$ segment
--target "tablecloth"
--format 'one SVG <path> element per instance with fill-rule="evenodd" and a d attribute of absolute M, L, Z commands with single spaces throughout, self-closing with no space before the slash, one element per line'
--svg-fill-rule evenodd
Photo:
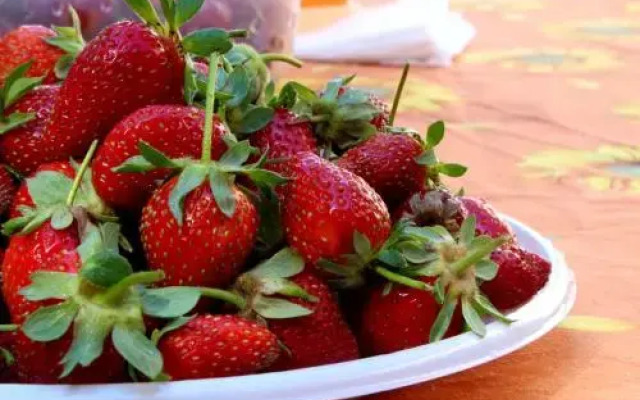
<path fill-rule="evenodd" d="M 398 123 L 422 129 L 433 120 L 444 119 L 450 132 L 441 150 L 441 159 L 467 164 L 471 170 L 465 178 L 450 182 L 454 188 L 463 185 L 468 192 L 489 199 L 496 207 L 541 231 L 566 253 L 568 262 L 577 274 L 578 298 L 572 314 L 558 328 L 531 345 L 504 358 L 469 371 L 406 389 L 373 396 L 368 400 L 471 400 L 475 399 L 632 400 L 640 398 L 640 0 L 452 0 L 452 8 L 462 11 L 478 30 L 478 36 L 467 51 L 448 69 L 412 69 Z M 333 64 L 311 64 L 289 75 L 315 87 L 333 76 L 359 73 L 355 83 L 390 98 L 401 71 L 397 68 Z M 301 27 L 329 23 L 333 14 L 304 10 Z"/>

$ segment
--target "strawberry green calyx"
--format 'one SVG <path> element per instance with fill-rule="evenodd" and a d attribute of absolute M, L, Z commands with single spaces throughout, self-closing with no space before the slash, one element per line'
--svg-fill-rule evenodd
<path fill-rule="evenodd" d="M 429 172 L 427 185 L 431 187 L 437 187 L 441 185 L 440 174 L 451 177 L 461 177 L 467 172 L 468 168 L 460 164 L 452 163 L 444 163 L 439 160 L 435 153 L 435 148 L 443 141 L 445 134 L 445 125 L 443 121 L 437 121 L 428 127 L 425 140 L 419 135 L 413 135 L 415 139 L 419 141 L 424 148 L 424 152 L 415 158 L 415 162 L 428 168 Z M 405 134 L 405 131 L 392 131 L 389 133 L 396 133 Z"/>
<path fill-rule="evenodd" d="M 257 153 L 257 149 L 250 146 L 248 141 L 238 142 L 234 135 L 227 135 L 223 138 L 228 149 L 219 160 L 215 161 L 211 159 L 213 127 L 215 115 L 214 111 L 216 92 L 217 73 L 220 56 L 216 52 L 210 56 L 210 67 L 205 110 L 205 122 L 202 146 L 202 155 L 200 160 L 182 159 L 172 160 L 146 143 L 139 143 L 141 155 L 131 158 L 114 170 L 118 172 L 145 172 L 158 168 L 166 168 L 181 170 L 178 180 L 169 197 L 169 206 L 172 214 L 181 226 L 183 222 L 183 206 L 184 200 L 188 194 L 208 180 L 212 194 L 220 210 L 228 217 L 232 217 L 235 213 L 237 202 L 233 190 L 236 173 L 245 175 L 259 187 L 266 187 L 271 188 L 284 183 L 286 179 L 277 174 L 261 168 L 266 160 L 266 153 L 254 164 L 245 165 L 250 156 Z"/>
<path fill-rule="evenodd" d="M 27 188 L 34 203 L 35 207 L 19 206 L 22 216 L 11 219 L 3 225 L 3 234 L 7 235 L 20 234 L 29 234 L 49 220 L 54 229 L 62 230 L 71 226 L 74 220 L 82 222 L 89 216 L 100 221 L 118 221 L 113 213 L 102 201 L 96 193 L 91 182 L 91 172 L 88 165 L 97 147 L 97 141 L 94 141 L 80 167 L 72 163 L 76 170 L 76 174 L 73 180 L 60 172 L 42 171 L 26 181 Z"/>
<path fill-rule="evenodd" d="M 49 342 L 59 339 L 73 327 L 73 341 L 68 351 L 61 361 L 64 367 L 62 377 L 67 376 L 76 368 L 89 366 L 101 355 L 105 341 L 110 337 L 117 351 L 136 369 L 151 379 L 161 374 L 163 366 L 162 357 L 152 341 L 146 337 L 143 316 L 171 319 L 180 317 L 189 312 L 195 307 L 200 295 L 196 288 L 170 288 L 154 289 L 147 286 L 161 281 L 165 275 L 161 272 L 142 272 L 134 273 L 131 265 L 118 251 L 120 228 L 117 224 L 109 222 L 96 225 L 89 222 L 81 230 L 81 243 L 77 249 L 81 262 L 81 268 L 77 274 L 48 271 L 40 271 L 33 274 L 31 285 L 22 289 L 20 293 L 29 301 L 58 300 L 57 304 L 40 308 L 29 316 L 21 328 L 27 337 L 36 342 Z"/>
<path fill-rule="evenodd" d="M 441 310 L 431 331 L 430 338 L 432 342 L 442 339 L 451 322 L 454 311 L 460 305 L 464 319 L 471 330 L 482 338 L 486 333 L 486 328 L 481 316 L 488 315 L 506 323 L 512 322 L 499 312 L 480 291 L 478 281 L 489 281 L 496 277 L 497 271 L 497 265 L 489 258 L 492 252 L 506 242 L 506 238 L 493 239 L 487 236 L 475 236 L 476 219 L 472 215 L 465 220 L 455 238 L 445 229 L 439 226 L 433 227 L 411 228 L 410 232 L 416 236 L 425 238 L 430 244 L 431 254 L 437 256 L 414 273 L 421 276 L 434 278 L 433 293 L 435 298 L 442 306 Z"/>
<path fill-rule="evenodd" d="M 13 356 L 9 351 L 10 350 L 0 347 L 0 362 L 4 361 L 4 365 L 8 366 L 12 366 L 15 362 L 15 358 Z M 11 324 L 12 325 L 0 325 L 0 333 L 8 333 L 17 331 L 20 326 Z"/>
<path fill-rule="evenodd" d="M 18 101 L 24 96 L 42 83 L 45 77 L 27 77 L 25 76 L 34 61 L 29 61 L 17 67 L 9 74 L 5 80 L 4 86 L 0 90 L 0 135 L 4 134 L 31 121 L 36 118 L 35 113 L 25 113 L 15 112 L 6 116 L 6 110 Z"/>
<path fill-rule="evenodd" d="M 8 324 L 6 325 L 0 325 L 0 332 L 12 332 L 17 331 L 19 327 L 18 325 Z"/>
<path fill-rule="evenodd" d="M 57 62 L 54 68 L 55 73 L 57 78 L 61 80 L 65 79 L 72 64 L 77 56 L 84 48 L 86 43 L 83 37 L 81 23 L 78 15 L 75 9 L 69 4 L 69 12 L 72 22 L 72 27 L 64 27 L 54 26 L 53 29 L 56 33 L 56 36 L 46 39 L 46 42 L 53 46 L 57 47 L 66 52 Z"/>

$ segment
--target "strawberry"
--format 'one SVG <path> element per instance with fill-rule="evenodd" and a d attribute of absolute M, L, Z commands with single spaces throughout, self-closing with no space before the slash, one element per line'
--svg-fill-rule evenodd
<path fill-rule="evenodd" d="M 13 331 L 18 328 L 13 325 L 0 325 L 0 384 L 7 383 L 12 383 L 17 381 L 15 366 L 15 360 L 13 354 L 13 344 L 15 340 L 15 334 Z"/>
<path fill-rule="evenodd" d="M 400 285 L 393 285 L 388 292 L 384 285 L 380 285 L 371 289 L 365 304 L 361 317 L 362 318 L 359 339 L 364 352 L 369 355 L 385 354 L 403 350 L 429 343 L 429 333 L 434 325 L 442 306 L 437 302 L 432 294 L 426 291 Z M 444 337 L 451 337 L 461 333 L 463 324 L 462 316 L 458 308 Z M 433 278 L 420 278 L 422 282 L 433 283 Z"/>
<path fill-rule="evenodd" d="M 156 167 L 169 167 L 182 170 L 179 176 L 173 178 L 156 190 L 143 210 L 140 228 L 142 241 L 148 263 L 151 269 L 163 271 L 167 275 L 166 285 L 226 286 L 239 274 L 253 247 L 258 233 L 258 211 L 247 195 L 234 184 L 235 174 L 244 174 L 258 184 L 270 187 L 285 182 L 280 176 L 252 165 L 243 165 L 255 151 L 246 141 L 238 142 L 233 135 L 226 135 L 224 139 L 229 148 L 218 161 L 212 159 L 213 124 L 219 119 L 214 119 L 215 85 L 220 55 L 213 53 L 209 64 L 211 68 L 207 91 L 205 124 L 201 160 L 185 159 L 173 160 L 148 144 L 141 157 L 129 159 L 121 166 L 120 171 L 148 171 Z"/>
<path fill-rule="evenodd" d="M 477 222 L 476 231 L 478 235 L 485 235 L 494 238 L 502 236 L 508 237 L 511 241 L 516 242 L 516 238 L 514 233 L 510 226 L 501 218 L 498 215 L 494 208 L 484 200 L 472 197 L 464 196 L 460 198 L 460 199 L 465 209 L 469 215 L 475 216 Z"/>
<path fill-rule="evenodd" d="M 309 294 L 314 297 L 316 301 L 311 301 L 300 298 L 290 298 L 291 302 L 305 307 L 313 312 L 309 315 L 296 318 L 280 319 L 273 319 L 268 322 L 269 329 L 275 334 L 287 350 L 269 370 L 276 371 L 290 370 L 354 360 L 359 358 L 359 350 L 354 336 L 345 321 L 335 298 L 327 284 L 321 279 L 309 272 L 304 272 L 289 279 Z"/>
<path fill-rule="evenodd" d="M 498 273 L 494 279 L 482 284 L 481 289 L 499 310 L 508 310 L 518 307 L 530 300 L 538 291 L 544 287 L 548 280 L 551 272 L 551 263 L 534 253 L 528 251 L 515 244 L 510 244 L 497 249 L 491 254 L 491 260 L 498 265 Z"/>
<path fill-rule="evenodd" d="M 358 232 L 367 238 L 374 248 L 380 246 L 389 236 L 391 226 L 389 213 L 382 199 L 363 179 L 311 153 L 298 153 L 285 166 L 286 172 L 282 174 L 292 179 L 283 189 L 283 202 L 282 219 L 286 238 L 290 245 L 300 253 L 308 263 L 314 264 L 322 258 L 338 262 L 343 256 L 354 252 L 353 241 L 354 234 Z"/>
<path fill-rule="evenodd" d="M 166 367 L 165 372 L 174 380 L 200 379 L 246 375 L 255 373 L 265 370 L 278 358 L 280 351 L 276 336 L 266 328 L 259 324 L 235 315 L 198 315 L 176 330 L 165 335 L 159 342 L 159 348 L 164 358 Z"/>
<path fill-rule="evenodd" d="M 450 232 L 455 233 L 459 230 L 461 225 L 468 214 L 461 201 L 457 196 L 453 196 L 445 188 L 438 188 L 431 190 L 423 189 L 411 195 L 393 211 L 393 220 L 398 221 L 401 219 L 406 219 L 411 221 L 418 226 L 430 226 L 437 225 L 444 226 Z"/>
<path fill-rule="evenodd" d="M 407 135 L 396 135 L 380 134 L 375 136 L 358 146 L 349 150 L 337 161 L 337 165 L 361 177 L 378 192 L 389 206 L 393 207 L 413 193 L 418 191 L 424 186 L 428 173 L 427 168 L 417 163 L 416 159 L 423 153 L 424 149 L 420 142 Z"/>
<path fill-rule="evenodd" d="M 425 187 L 440 187 L 440 174 L 455 177 L 460 177 L 466 173 L 467 168 L 458 164 L 449 164 L 440 162 L 436 156 L 434 150 L 440 143 L 444 136 L 444 124 L 439 121 L 429 127 L 426 141 L 416 134 L 410 135 L 403 129 L 390 128 L 396 130 L 389 134 L 379 134 L 359 145 L 349 150 L 337 161 L 338 165 L 362 177 L 379 193 L 390 207 L 395 207 L 413 193 L 418 192 Z"/>
<path fill-rule="evenodd" d="M 14 196 L 16 192 L 16 187 L 14 179 L 8 171 L 0 165 L 0 216 L 3 216 L 8 210 L 12 203 Z M 0 262 L 1 264 L 1 257 Z"/>
<path fill-rule="evenodd" d="M 282 172 L 282 166 L 280 162 L 284 161 L 298 153 L 307 151 L 312 152 L 317 152 L 317 143 L 310 123 L 303 121 L 297 121 L 296 115 L 284 108 L 277 108 L 271 121 L 266 127 L 250 135 L 250 141 L 251 145 L 259 149 L 262 154 L 267 154 L 268 160 L 280 161 L 265 165 L 267 169 L 277 172 Z"/>
<path fill-rule="evenodd" d="M 73 64 L 54 104 L 50 119 L 47 125 L 46 143 L 56 148 L 58 154 L 77 156 L 84 154 L 93 140 L 103 138 L 118 121 L 135 110 L 150 104 L 171 104 L 181 102 L 184 70 L 184 61 L 176 45 L 170 38 L 159 35 L 150 28 L 141 23 L 122 21 L 108 27 L 85 47 Z"/>
<path fill-rule="evenodd" d="M 53 30 L 40 25 L 23 25 L 5 34 L 0 40 L 0 84 L 2 84 L 11 71 L 20 65 L 34 59 L 33 65 L 29 69 L 26 76 L 31 77 L 45 77 L 44 83 L 52 83 L 56 81 L 56 76 L 54 70 L 56 63 L 65 53 L 59 48 L 47 43 L 47 39 L 55 38 L 56 34 Z"/>
<path fill-rule="evenodd" d="M 140 228 L 142 240 L 149 267 L 164 271 L 167 278 L 162 284 L 223 287 L 228 285 L 240 272 L 253 247 L 258 229 L 258 215 L 255 207 L 244 193 L 235 187 L 230 190 L 236 204 L 234 213 L 230 216 L 226 215 L 217 204 L 209 184 L 201 184 L 187 195 L 183 204 L 183 217 L 178 221 L 172 212 L 170 200 L 180 178 L 175 177 L 161 187 L 155 192 L 143 210 Z"/>
<path fill-rule="evenodd" d="M 144 205 L 155 188 L 170 176 L 172 170 L 160 169 L 144 173 L 120 173 L 113 170 L 129 158 L 139 154 L 139 142 L 143 141 L 172 157 L 196 157 L 200 154 L 204 121 L 204 112 L 198 108 L 183 106 L 149 106 L 136 111 L 117 124 L 106 137 L 92 164 L 93 173 L 93 182 L 99 195 L 111 206 L 117 209 L 138 212 Z M 222 138 L 227 133 L 223 124 L 217 119 L 214 123 L 213 144 L 213 159 L 217 160 L 227 150 Z"/>

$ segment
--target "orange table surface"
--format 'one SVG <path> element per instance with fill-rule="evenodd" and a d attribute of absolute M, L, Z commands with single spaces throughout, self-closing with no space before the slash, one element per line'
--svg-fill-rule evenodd
<path fill-rule="evenodd" d="M 479 31 L 470 48 L 448 69 L 413 68 L 401 107 L 399 123 L 421 129 L 438 118 L 447 121 L 449 134 L 441 148 L 441 159 L 468 164 L 471 172 L 461 180 L 449 181 L 454 188 L 463 185 L 469 193 L 486 197 L 502 211 L 521 219 L 551 238 L 564 253 L 578 277 L 578 300 L 572 314 L 560 327 L 525 349 L 473 370 L 406 389 L 371 396 L 368 400 L 473 400 L 477 399 L 558 400 L 640 400 L 640 0 L 452 0 L 452 7 L 464 13 Z M 355 83 L 391 98 L 400 70 L 396 68 L 342 64 L 310 64 L 289 76 L 318 87 L 332 76 L 359 73 Z M 305 31 L 345 13 L 343 9 L 319 11 L 311 8 L 303 11 L 301 30 Z"/>

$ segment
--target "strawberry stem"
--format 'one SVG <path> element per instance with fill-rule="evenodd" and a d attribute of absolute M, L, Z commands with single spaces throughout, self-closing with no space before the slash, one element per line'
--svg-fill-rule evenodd
<path fill-rule="evenodd" d="M 450 268 L 453 273 L 459 275 L 466 271 L 470 267 L 476 264 L 489 255 L 496 249 L 509 240 L 507 236 L 502 236 L 502 237 L 489 241 L 471 250 L 467 255 L 451 264 Z"/>
<path fill-rule="evenodd" d="M 425 283 L 393 272 L 385 268 L 377 265 L 374 269 L 375 272 L 389 281 L 402 285 L 410 287 L 415 289 L 427 291 L 432 291 L 433 287 Z"/>
<path fill-rule="evenodd" d="M 283 62 L 296 67 L 300 69 L 303 65 L 302 61 L 299 60 L 294 57 L 285 54 L 269 53 L 265 53 L 260 56 L 263 62 L 267 63 L 277 61 Z"/>
<path fill-rule="evenodd" d="M 83 177 L 96 150 L 98 145 L 98 141 L 96 139 L 91 145 L 91 146 L 84 158 L 78 170 L 74 179 L 72 187 L 69 193 L 66 201 L 66 205 L 70 207 L 72 206 L 82 181 Z"/>
<path fill-rule="evenodd" d="M 395 95 L 392 108 L 389 119 L 389 125 L 394 126 L 395 119 L 399 105 L 404 89 L 408 75 L 410 67 L 410 63 L 407 62 L 404 67 L 400 81 L 397 89 Z"/>
<path fill-rule="evenodd" d="M 211 162 L 212 140 L 213 125 L 215 98 L 215 94 L 217 75 L 218 70 L 219 56 L 217 53 L 213 53 L 210 58 L 210 68 L 207 86 L 205 113 L 205 120 L 203 141 L 202 148 L 202 162 L 207 163 Z"/>
<path fill-rule="evenodd" d="M 0 332 L 13 332 L 17 330 L 18 330 L 19 326 L 17 325 L 11 324 L 13 325 L 0 325 Z"/>
<path fill-rule="evenodd" d="M 96 296 L 95 301 L 102 304 L 113 304 L 119 302 L 130 288 L 137 285 L 146 285 L 156 283 L 162 281 L 165 277 L 164 271 L 146 271 L 133 274 L 126 277 L 103 293 Z"/>
<path fill-rule="evenodd" d="M 242 310 L 246 307 L 247 303 L 243 297 L 234 293 L 228 291 L 212 288 L 200 287 L 199 289 L 202 295 L 206 297 L 224 301 L 225 302 L 235 305 L 238 309 Z"/>
<path fill-rule="evenodd" d="M 235 30 L 231 30 L 227 31 L 228 36 L 231 38 L 244 38 L 248 37 L 248 31 L 244 29 L 237 29 Z"/>

